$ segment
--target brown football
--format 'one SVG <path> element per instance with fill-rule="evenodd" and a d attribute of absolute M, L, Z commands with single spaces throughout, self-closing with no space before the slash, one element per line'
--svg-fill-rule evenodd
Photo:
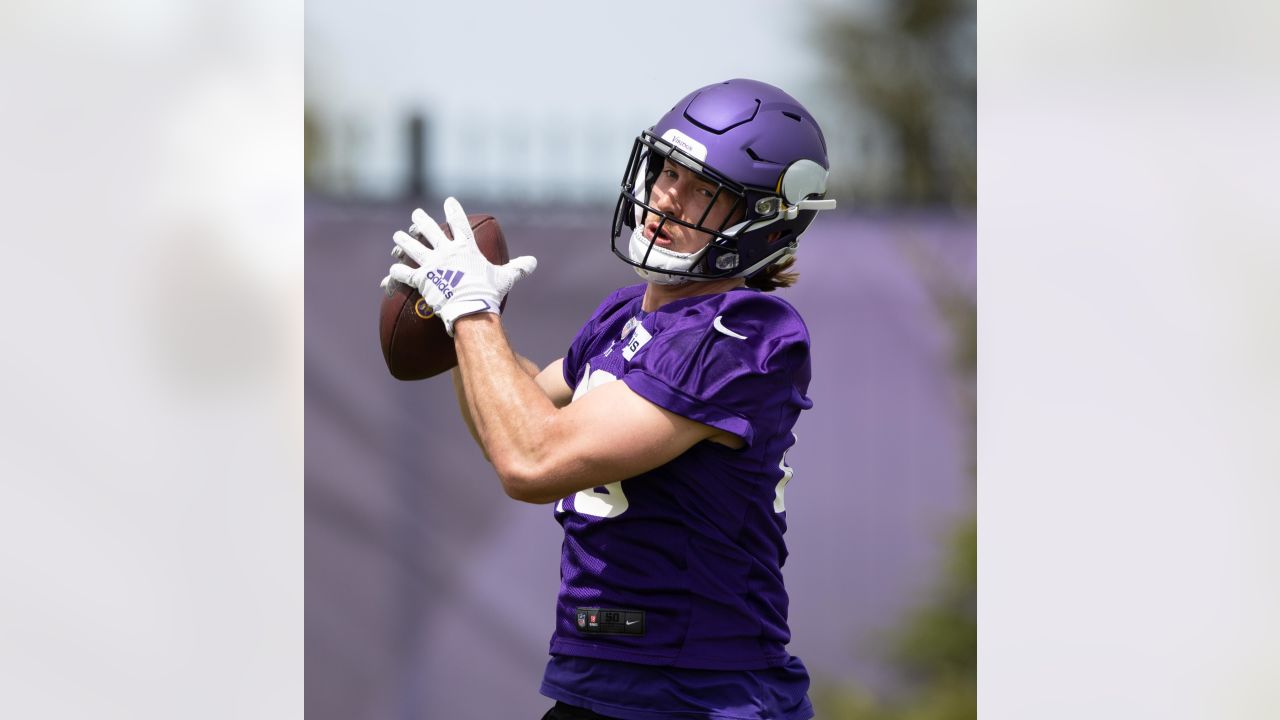
<path fill-rule="evenodd" d="M 391 375 L 400 380 L 417 380 L 435 376 L 457 366 L 457 360 L 453 339 L 447 333 L 441 320 L 436 316 L 417 290 L 398 283 L 390 298 L 384 294 L 380 308 L 379 331 L 382 352 Z M 469 214 L 468 219 L 473 230 L 478 247 L 490 262 L 500 265 L 509 262 L 508 248 L 501 228 L 493 216 L 485 214 Z M 452 238 L 451 231 L 446 223 L 439 224 L 448 237 Z M 412 267 L 417 267 L 416 263 L 406 257 L 400 261 Z M 429 247 L 430 243 L 419 233 L 412 234 Z M 507 303 L 504 297 L 502 308 Z"/>

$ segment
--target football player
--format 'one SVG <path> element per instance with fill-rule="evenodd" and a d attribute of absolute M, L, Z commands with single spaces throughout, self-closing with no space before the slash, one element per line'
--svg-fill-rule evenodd
<path fill-rule="evenodd" d="M 767 718 L 798 720 L 813 716 L 804 664 L 788 653 L 787 596 L 781 572 L 786 553 L 784 489 L 793 474 L 785 459 L 798 413 L 809 407 L 809 333 L 795 309 L 769 291 L 790 285 L 797 241 L 818 212 L 836 207 L 825 195 L 828 163 L 823 133 L 810 113 L 788 94 L 764 82 L 736 79 L 694 90 L 634 142 L 612 221 L 611 249 L 645 281 L 605 297 L 575 337 L 563 358 L 541 369 L 512 352 L 497 316 L 504 294 L 537 266 L 531 256 L 494 267 L 476 248 L 466 215 L 453 197 L 444 203 L 453 241 L 420 209 L 411 218 L 435 249 L 400 231 L 394 235 L 398 248 L 421 266 L 394 265 L 387 279 L 416 286 L 454 336 L 459 364 L 453 375 L 463 416 L 512 499 L 551 504 L 564 533 L 557 617 L 541 692 L 557 702 L 544 718 Z M 434 281 L 450 270 L 450 284 Z"/>

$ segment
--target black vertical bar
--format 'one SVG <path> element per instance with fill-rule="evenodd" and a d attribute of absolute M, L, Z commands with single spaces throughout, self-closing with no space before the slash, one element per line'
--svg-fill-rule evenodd
<path fill-rule="evenodd" d="M 408 172 L 406 186 L 406 192 L 408 196 L 417 198 L 426 197 L 429 188 L 426 173 L 427 141 L 427 122 L 424 116 L 419 113 L 414 113 L 409 117 L 408 128 Z"/>

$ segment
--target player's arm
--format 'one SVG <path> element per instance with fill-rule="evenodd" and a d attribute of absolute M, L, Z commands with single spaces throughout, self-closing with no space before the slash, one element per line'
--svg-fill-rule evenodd
<path fill-rule="evenodd" d="M 515 358 L 522 371 L 532 378 L 556 407 L 562 407 L 568 404 L 572 397 L 572 391 L 564 381 L 561 369 L 562 359 L 556 360 L 543 369 L 539 369 L 537 365 L 523 356 L 516 354 Z M 451 371 L 451 377 L 462 418 L 472 436 L 488 459 L 488 455 L 477 432 L 471 409 L 459 368 L 455 367 Z"/>
<path fill-rule="evenodd" d="M 567 406 L 572 400 L 573 391 L 565 381 L 563 373 L 563 357 L 553 362 L 534 375 L 535 382 L 558 409 Z"/>
<path fill-rule="evenodd" d="M 558 406 L 523 369 L 508 344 L 497 316 L 485 313 L 461 317 L 454 326 L 462 381 L 474 417 L 477 434 L 510 497 L 527 502 L 547 503 L 577 491 L 629 478 L 668 462 L 697 443 L 708 439 L 737 447 L 742 442 L 738 437 L 670 412 L 633 393 L 623 382 L 606 383 L 571 404 Z"/>

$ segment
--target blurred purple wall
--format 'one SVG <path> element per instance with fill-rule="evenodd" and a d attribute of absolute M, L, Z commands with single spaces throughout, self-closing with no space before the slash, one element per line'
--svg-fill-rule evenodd
<path fill-rule="evenodd" d="M 391 262 L 391 233 L 406 226 L 412 206 L 352 205 L 308 197 L 306 212 L 306 713 L 310 720 L 453 718 L 536 718 L 552 703 L 538 694 L 557 592 L 560 531 L 549 507 L 508 500 L 458 417 L 448 376 L 412 383 L 397 382 L 386 373 L 377 338 L 378 284 Z M 791 596 L 792 653 L 804 660 L 815 677 L 883 688 L 891 681 L 880 662 L 883 635 L 904 609 L 925 599 L 950 521 L 973 508 L 973 485 L 966 468 L 971 449 L 951 363 L 948 331 L 917 269 L 922 261 L 972 297 L 975 269 L 974 219 L 927 215 L 869 217 L 832 213 L 821 216 L 801 243 L 798 286 L 782 293 L 805 316 L 813 341 L 813 407 L 797 424 L 798 443 L 787 458 L 797 473 L 787 492 L 789 560 L 784 570 Z M 578 327 L 607 292 L 638 280 L 606 247 L 610 208 L 558 211 L 472 206 L 467 211 L 492 213 L 501 221 L 513 255 L 534 254 L 541 265 L 513 291 L 504 322 L 515 349 L 542 365 L 561 356 Z M 439 219 L 438 201 L 425 208 Z"/>

